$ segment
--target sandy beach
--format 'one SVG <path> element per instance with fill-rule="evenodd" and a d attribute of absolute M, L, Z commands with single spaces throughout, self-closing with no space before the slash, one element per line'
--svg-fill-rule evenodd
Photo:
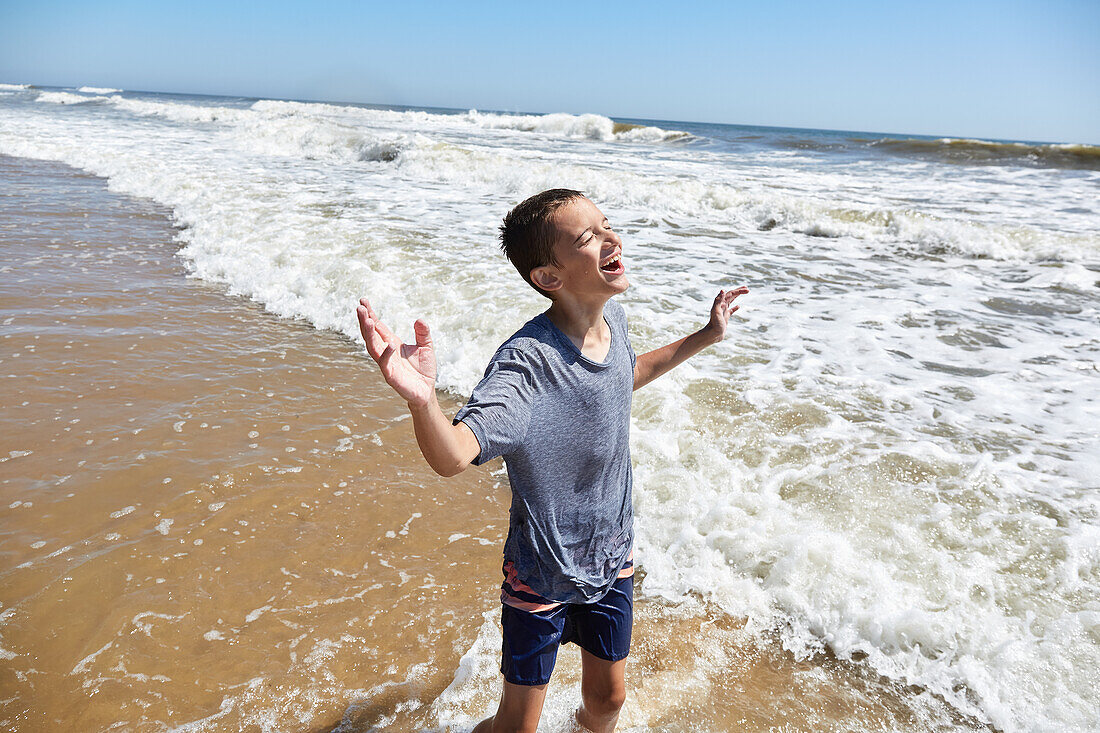
<path fill-rule="evenodd" d="M 469 726 L 496 703 L 500 550 L 508 516 L 501 464 L 442 480 L 422 462 L 402 406 L 352 341 L 266 312 L 256 304 L 186 275 L 167 210 L 150 202 L 110 193 L 103 180 L 55 163 L 0 157 L 0 235 L 5 275 L 0 291 L 4 388 L 2 485 L 5 517 L 0 571 L 2 722 L 10 730 L 418 730 Z M 916 688 L 905 688 L 828 654 L 799 662 L 778 643 L 746 632 L 743 623 L 700 598 L 672 606 L 658 598 L 640 597 L 623 729 L 698 730 L 941 730 L 973 725 Z M 574 649 L 561 654 L 544 728 L 559 730 L 576 700 L 580 666 Z M 451 413 L 460 403 L 444 395 Z"/>

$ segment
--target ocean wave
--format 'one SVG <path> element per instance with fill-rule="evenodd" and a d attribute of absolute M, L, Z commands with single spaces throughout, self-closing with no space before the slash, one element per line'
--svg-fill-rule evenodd
<path fill-rule="evenodd" d="M 109 102 L 136 114 L 161 117 L 179 122 L 218 122 L 230 125 L 240 148 L 263 154 L 348 162 L 394 162 L 412 174 L 431 180 L 462 185 L 477 179 L 494 190 L 525 192 L 559 185 L 564 177 L 608 204 L 643 204 L 650 210 L 671 216 L 715 218 L 755 231 L 786 231 L 824 238 L 850 237 L 932 256 L 948 254 L 1007 260 L 1077 260 L 1097 257 L 1100 246 L 1096 237 L 940 216 L 903 208 L 858 208 L 795 193 L 746 190 L 698 179 L 658 179 L 633 173 L 585 167 L 568 168 L 494 151 L 446 143 L 428 135 L 462 132 L 464 126 L 526 131 L 568 138 L 654 142 L 679 139 L 677 131 L 622 124 L 598 115 L 505 115 L 472 111 L 457 115 L 415 111 L 384 110 L 331 104 L 259 100 L 246 109 L 127 99 L 111 96 Z"/>
<path fill-rule="evenodd" d="M 66 92 L 40 92 L 36 98 L 36 101 L 57 104 L 76 104 L 99 103 L 107 101 L 107 97 L 97 96 L 92 97 Z"/>
<path fill-rule="evenodd" d="M 870 146 L 897 154 L 931 158 L 940 161 L 964 164 L 983 164 L 1022 165 L 1066 169 L 1100 170 L 1100 146 L 1067 143 L 1061 144 L 1030 144 L 1019 142 L 1000 142 L 971 139 L 942 138 L 934 140 L 883 138 L 867 142 Z"/>
<path fill-rule="evenodd" d="M 627 172 L 516 159 L 510 155 L 480 150 L 466 150 L 456 146 L 426 146 L 406 150 L 400 161 L 405 171 L 440 182 L 463 186 L 476 179 L 493 190 L 514 191 L 517 198 L 567 182 L 611 208 L 643 208 L 657 218 L 716 220 L 749 231 L 788 231 L 826 239 L 851 238 L 927 256 L 957 255 L 1004 260 L 1094 260 L 1100 252 L 1100 237 L 1041 230 L 1030 227 L 987 223 L 966 219 L 949 219 L 909 209 L 857 208 L 797 193 L 752 191 L 696 179 L 662 179 Z"/>
<path fill-rule="evenodd" d="M 455 125 L 468 125 L 481 130 L 510 130 L 535 133 L 562 138 L 645 143 L 685 142 L 696 138 L 684 131 L 614 121 L 607 117 L 594 114 L 575 115 L 564 113 L 553 113 L 541 115 L 520 115 L 501 113 L 485 113 L 474 110 L 459 114 L 413 110 L 387 110 L 323 103 L 274 100 L 258 100 L 250 109 L 268 116 L 297 116 L 316 119 L 336 118 L 373 125 L 379 124 L 404 128 L 412 127 L 445 128 L 454 129 Z"/>
<path fill-rule="evenodd" d="M 121 89 L 89 86 L 83 86 L 77 89 L 78 92 L 98 94 L 107 94 L 118 93 L 122 91 Z"/>
<path fill-rule="evenodd" d="M 31 85 L 25 84 L 18 84 L 0 83 L 0 90 L 19 91 L 29 89 Z"/>
<path fill-rule="evenodd" d="M 118 108 L 138 115 L 160 117 L 177 122 L 235 122 L 247 118 L 248 110 L 227 107 L 194 105 L 168 102 L 154 102 L 143 100 L 125 98 L 115 95 L 106 99 Z"/>
<path fill-rule="evenodd" d="M 471 110 L 462 116 L 472 124 L 485 129 L 508 129 L 564 137 L 608 141 L 623 141 L 652 143 L 688 139 L 694 137 L 686 132 L 625 123 L 617 123 L 605 116 L 590 113 L 578 115 L 563 113 L 552 113 L 540 115 L 518 115 L 498 113 L 483 113 Z"/>
<path fill-rule="evenodd" d="M 652 143 L 661 142 L 678 142 L 696 139 L 694 135 L 684 131 L 668 130 L 654 126 L 647 126 L 628 123 L 616 122 L 613 128 L 615 139 L 623 141 Z"/>
<path fill-rule="evenodd" d="M 796 193 L 750 192 L 726 185 L 691 179 L 663 180 L 631 173 L 579 167 L 563 170 L 561 166 L 487 150 L 445 143 L 422 134 L 378 130 L 377 125 L 416 129 L 407 115 L 415 115 L 423 130 L 457 120 L 492 129 L 540 124 L 530 131 L 553 130 L 552 134 L 602 140 L 607 130 L 625 140 L 631 135 L 653 138 L 675 134 L 655 128 L 630 127 L 616 131 L 610 119 L 567 116 L 520 117 L 466 113 L 462 116 L 351 108 L 303 103 L 263 101 L 253 104 L 251 111 L 231 109 L 243 147 L 256 152 L 313 159 L 395 162 L 408 172 L 425 179 L 459 185 L 478 179 L 493 190 L 525 191 L 557 186 L 564 176 L 609 205 L 642 205 L 672 217 L 701 217 L 735 222 L 749 231 L 781 230 L 830 239 L 850 237 L 934 256 L 949 254 L 1006 260 L 1073 260 L 1096 257 L 1100 249 L 1098 238 L 964 219 L 949 219 L 909 209 L 855 208 Z"/>
<path fill-rule="evenodd" d="M 404 149 L 416 145 L 434 145 L 433 141 L 419 134 L 391 133 L 375 133 L 342 123 L 297 117 L 282 117 L 271 119 L 243 119 L 234 132 L 242 147 L 260 154 L 351 162 L 391 162 L 396 160 Z"/>

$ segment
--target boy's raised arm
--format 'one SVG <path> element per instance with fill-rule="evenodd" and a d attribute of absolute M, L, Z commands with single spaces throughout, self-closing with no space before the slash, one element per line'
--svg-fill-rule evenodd
<path fill-rule="evenodd" d="M 665 346 L 637 356 L 635 367 L 634 391 L 660 376 L 708 346 L 723 341 L 730 314 L 739 310 L 739 306 L 730 306 L 737 296 L 748 293 L 748 288 L 742 286 L 730 291 L 720 290 L 712 305 L 710 320 L 702 329 Z"/>
<path fill-rule="evenodd" d="M 368 300 L 362 297 L 356 312 L 369 355 L 377 362 L 385 380 L 408 404 L 413 419 L 414 429 L 418 444 L 428 464 L 440 475 L 453 476 L 465 469 L 482 450 L 470 428 L 461 422 L 454 425 L 444 416 L 438 404 L 434 388 L 437 370 L 429 328 L 420 318 L 414 324 L 416 344 L 412 345 L 402 343 L 385 324 L 379 321 Z"/>

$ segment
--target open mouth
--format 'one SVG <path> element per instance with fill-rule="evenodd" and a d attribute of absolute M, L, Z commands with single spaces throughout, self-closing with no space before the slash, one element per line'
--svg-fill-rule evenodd
<path fill-rule="evenodd" d="M 621 254 L 618 254 L 606 263 L 600 266 L 600 269 L 604 272 L 613 275 L 618 275 L 625 272 L 625 267 L 622 262 Z"/>

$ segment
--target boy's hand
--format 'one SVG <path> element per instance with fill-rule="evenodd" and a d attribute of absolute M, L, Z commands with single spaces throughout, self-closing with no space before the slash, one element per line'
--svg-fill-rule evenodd
<path fill-rule="evenodd" d="M 740 295 L 748 293 L 748 288 L 743 285 L 731 291 L 720 290 L 712 306 L 709 323 L 702 330 L 710 336 L 714 344 L 723 340 L 730 315 L 739 309 L 737 305 L 731 306 L 733 300 Z"/>
<path fill-rule="evenodd" d="M 356 310 L 361 332 L 369 353 L 378 364 L 386 382 L 412 406 L 424 406 L 429 404 L 434 397 L 434 386 L 437 370 L 428 324 L 419 319 L 414 324 L 416 345 L 407 345 L 401 342 L 386 325 L 379 321 L 367 298 L 362 298 Z"/>

